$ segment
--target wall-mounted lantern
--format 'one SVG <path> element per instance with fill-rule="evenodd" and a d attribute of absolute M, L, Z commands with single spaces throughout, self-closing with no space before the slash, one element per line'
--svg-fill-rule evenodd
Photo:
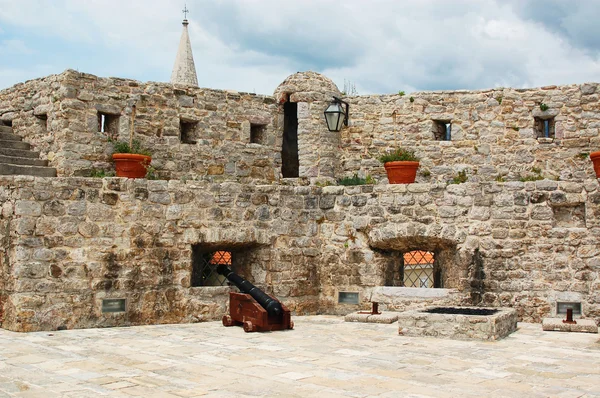
<path fill-rule="evenodd" d="M 325 118 L 327 125 L 329 131 L 335 132 L 340 131 L 343 125 L 348 126 L 349 104 L 339 98 L 333 96 L 333 100 L 329 106 L 324 112 Z M 345 111 L 342 105 L 343 103 L 345 106 Z"/>

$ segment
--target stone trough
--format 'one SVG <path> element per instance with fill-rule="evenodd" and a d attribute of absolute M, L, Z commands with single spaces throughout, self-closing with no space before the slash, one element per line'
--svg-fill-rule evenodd
<path fill-rule="evenodd" d="M 517 314 L 514 309 L 504 308 L 460 307 L 429 307 L 424 309 L 403 312 L 398 314 L 399 334 L 407 336 L 426 336 L 457 339 L 497 340 L 507 336 L 517 329 Z"/>

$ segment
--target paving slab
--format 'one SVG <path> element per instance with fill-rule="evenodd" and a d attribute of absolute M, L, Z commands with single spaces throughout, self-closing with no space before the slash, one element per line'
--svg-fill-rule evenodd
<path fill-rule="evenodd" d="M 0 330 L 0 397 L 231 397 L 394 397 L 403 396 L 426 397 L 549 397 L 600 396 L 600 345 L 597 335 L 582 333 L 555 333 L 542 330 L 539 324 L 519 324 L 518 330 L 503 340 L 493 342 L 450 340 L 425 337 L 400 336 L 395 324 L 345 322 L 342 316 L 294 317 L 294 330 L 262 333 L 244 333 L 241 327 L 224 328 L 220 322 L 44 332 L 23 334 Z"/>

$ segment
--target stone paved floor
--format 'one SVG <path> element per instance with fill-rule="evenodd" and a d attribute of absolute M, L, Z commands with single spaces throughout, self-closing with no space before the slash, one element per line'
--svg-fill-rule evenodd
<path fill-rule="evenodd" d="M 247 334 L 239 327 L 226 328 L 217 322 L 186 325 L 172 325 L 17 334 L 0 329 L 0 397 L 189 397 L 199 396 L 218 397 L 273 396 L 298 397 L 425 397 L 600 397 L 600 350 L 599 335 L 552 332 L 543 332 L 540 325 L 520 324 L 517 332 L 498 342 L 461 341 L 397 336 L 397 325 L 344 323 L 341 317 L 314 316 L 310 317 L 295 317 L 296 329 L 292 331 Z"/>

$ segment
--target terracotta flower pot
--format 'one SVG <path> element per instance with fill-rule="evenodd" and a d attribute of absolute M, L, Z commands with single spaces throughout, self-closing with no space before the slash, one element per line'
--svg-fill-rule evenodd
<path fill-rule="evenodd" d="M 590 159 L 592 160 L 594 169 L 596 174 L 596 178 L 600 178 L 600 151 L 595 151 L 597 152 L 592 152 L 590 155 Z"/>
<path fill-rule="evenodd" d="M 112 155 L 115 165 L 117 177 L 138 178 L 144 178 L 147 172 L 147 168 L 151 162 L 151 157 L 145 155 L 125 153 L 117 153 Z"/>
<path fill-rule="evenodd" d="M 416 173 L 419 166 L 419 162 L 415 161 L 395 161 L 391 162 L 386 162 L 384 165 L 388 176 L 389 184 L 401 184 L 414 183 L 416 178 Z"/>

